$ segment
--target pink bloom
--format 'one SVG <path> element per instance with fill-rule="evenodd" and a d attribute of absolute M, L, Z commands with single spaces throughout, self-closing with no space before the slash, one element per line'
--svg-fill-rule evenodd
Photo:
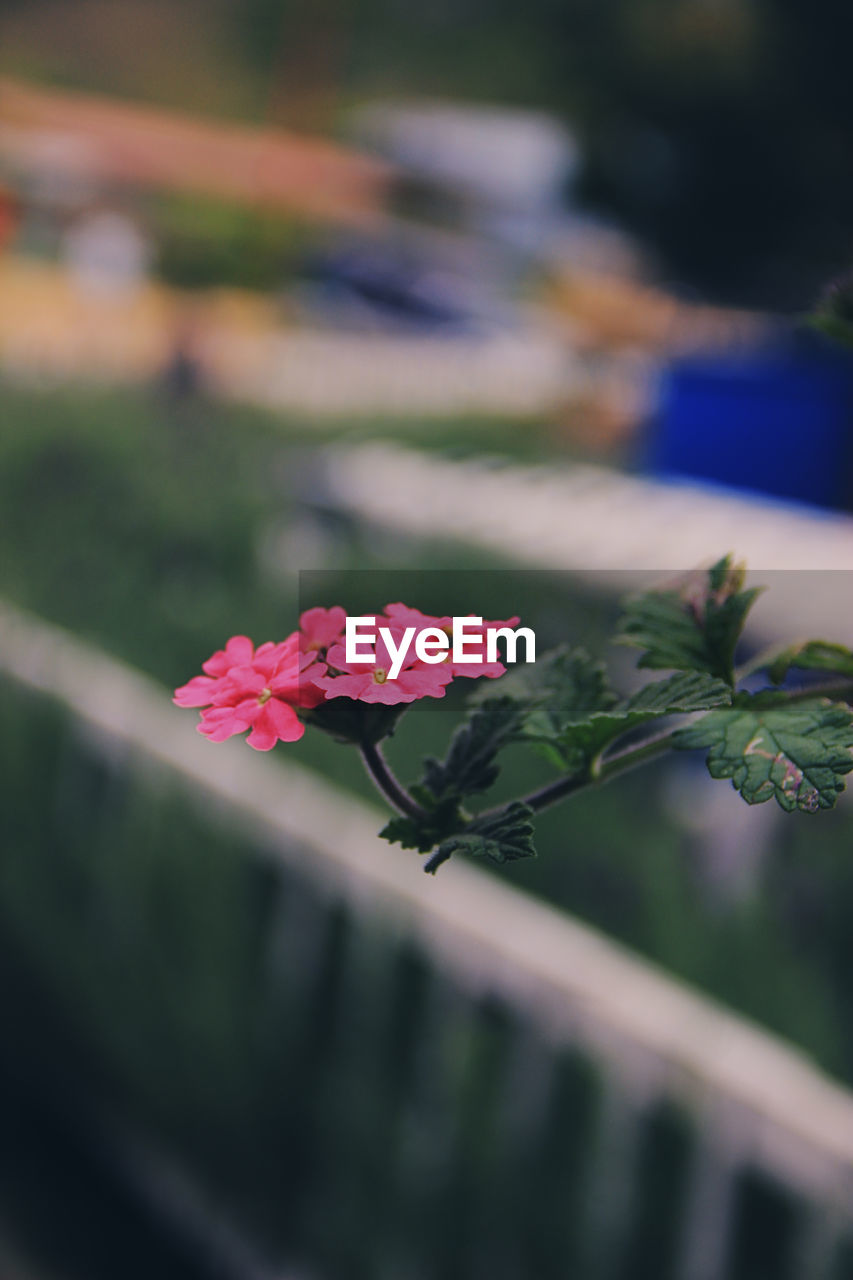
<path fill-rule="evenodd" d="M 462 663 L 454 662 L 450 648 L 442 665 L 449 667 L 452 677 L 462 676 L 472 678 L 483 676 L 495 678 L 505 674 L 506 666 L 498 661 L 487 663 L 485 632 L 489 629 L 518 626 L 519 616 L 504 621 L 493 621 L 483 620 L 482 625 L 475 628 L 467 627 L 466 653 L 473 658 L 478 654 L 478 650 L 470 637 L 478 634 L 482 636 L 482 645 L 479 652 L 479 660 Z M 452 639 L 453 616 L 433 617 L 399 603 L 386 605 L 385 613 L 395 625 L 401 627 L 414 626 L 420 631 L 427 627 L 440 628 Z M 465 615 L 471 617 L 478 615 Z"/>
<path fill-rule="evenodd" d="M 392 658 L 383 640 L 377 634 L 375 648 L 375 662 L 347 663 L 345 644 L 336 644 L 329 649 L 326 658 L 328 665 L 342 673 L 335 676 L 325 676 L 316 680 L 317 687 L 324 690 L 327 699 L 343 696 L 370 703 L 396 704 L 412 702 L 422 697 L 444 697 L 446 685 L 453 679 L 447 664 L 432 665 L 424 664 L 417 659 L 413 643 L 409 648 L 398 676 L 392 680 L 388 674 L 392 666 Z M 394 643 L 399 644 L 403 634 L 402 629 L 392 627 Z M 381 626 L 385 620 L 378 618 L 377 623 Z"/>
<path fill-rule="evenodd" d="M 342 607 L 338 606 L 329 609 L 318 607 L 303 612 L 300 617 L 301 648 L 306 652 L 313 651 L 317 652 L 326 649 L 340 639 L 344 631 L 346 619 L 346 612 Z"/>
<path fill-rule="evenodd" d="M 212 700 L 212 695 L 221 680 L 232 667 L 243 665 L 251 660 L 253 653 L 252 641 L 246 636 L 234 636 L 228 640 L 225 649 L 216 652 L 201 666 L 208 675 L 195 677 L 186 684 L 176 690 L 173 700 L 178 706 L 185 707 L 207 706 Z"/>
<path fill-rule="evenodd" d="M 322 656 L 328 647 L 338 642 L 342 637 L 346 621 L 346 612 L 340 605 L 328 609 L 317 607 L 303 612 L 300 617 L 299 643 L 302 653 Z M 326 693 L 316 685 L 311 677 L 311 671 L 318 675 L 325 675 L 326 667 L 319 661 L 306 675 L 302 682 L 302 706 L 313 707 L 325 700 Z"/>
<path fill-rule="evenodd" d="M 314 706 L 323 696 L 313 683 L 315 672 L 325 671 L 324 664 L 317 662 L 315 654 L 300 654 L 298 633 L 293 634 L 280 644 L 265 643 L 256 650 L 248 637 L 231 637 L 224 650 L 214 654 L 202 667 L 209 675 L 195 678 L 175 692 L 174 701 L 181 706 L 206 706 L 197 729 L 212 741 L 220 742 L 235 734 L 251 729 L 247 742 L 257 750 L 270 750 L 277 741 L 296 741 L 304 734 L 304 726 L 297 717 L 294 706 Z"/>

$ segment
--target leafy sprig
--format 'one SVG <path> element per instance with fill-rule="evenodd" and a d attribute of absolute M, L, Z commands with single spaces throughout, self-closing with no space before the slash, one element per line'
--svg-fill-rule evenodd
<path fill-rule="evenodd" d="M 711 777 L 729 779 L 749 805 L 774 799 L 786 811 L 814 812 L 833 807 L 853 766 L 853 650 L 821 639 L 799 642 L 752 660 L 744 672 L 765 672 L 773 687 L 756 694 L 740 690 L 735 658 L 742 631 L 759 589 L 745 586 L 745 568 L 727 556 L 710 566 L 628 600 L 615 639 L 641 650 L 638 667 L 672 672 L 623 698 L 611 687 L 605 667 L 582 650 L 561 646 L 527 668 L 519 668 L 474 695 L 469 717 L 455 732 L 443 760 L 426 759 L 421 782 L 404 789 L 391 774 L 375 741 L 362 742 L 362 755 L 373 778 L 399 814 L 380 833 L 387 840 L 431 855 L 424 868 L 431 873 L 457 852 L 503 863 L 533 856 L 533 815 L 587 786 L 597 785 L 668 750 L 704 750 Z M 468 801 L 489 791 L 499 775 L 501 753 L 513 743 L 531 747 L 557 770 L 558 776 L 529 795 L 493 809 L 473 811 Z M 778 688 L 792 671 L 832 675 L 829 687 Z"/>

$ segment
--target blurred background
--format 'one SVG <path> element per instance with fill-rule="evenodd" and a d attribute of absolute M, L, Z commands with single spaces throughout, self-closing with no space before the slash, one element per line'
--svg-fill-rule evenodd
<path fill-rule="evenodd" d="M 454 862 L 429 882 L 416 857 L 375 839 L 383 818 L 351 752 L 316 733 L 264 760 L 236 741 L 213 750 L 167 699 L 231 633 L 279 639 L 296 626 L 302 570 L 338 604 L 364 569 L 380 595 L 439 612 L 452 572 L 467 571 L 487 617 L 519 612 L 540 637 L 604 649 L 622 594 L 646 579 L 735 551 L 766 584 L 746 647 L 807 633 L 853 644 L 853 360 L 811 320 L 828 286 L 843 313 L 853 245 L 853 13 L 843 0 L 545 0 L 403 4 L 396 0 L 0 0 L 0 1021 L 0 1277 L 4 1280 L 501 1280 L 849 1280 L 853 1275 L 853 807 L 811 817 L 746 806 L 691 757 L 649 768 L 541 818 L 537 862 L 495 870 Z M 440 752 L 462 708 L 454 688 L 447 705 L 407 717 L 389 749 L 395 769 L 411 780 L 425 751 Z M 544 776 L 532 760 L 508 757 L 513 792 Z M 623 650 L 607 657 L 623 689 L 636 677 Z"/>

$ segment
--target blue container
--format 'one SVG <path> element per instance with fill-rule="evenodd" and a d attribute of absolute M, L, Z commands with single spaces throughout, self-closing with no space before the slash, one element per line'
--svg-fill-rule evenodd
<path fill-rule="evenodd" d="M 658 475 L 692 477 L 823 507 L 848 508 L 853 504 L 853 362 L 844 354 L 808 349 L 757 353 L 737 358 L 703 357 L 683 360 L 671 366 L 664 376 L 658 412 L 648 440 L 647 465 Z"/>

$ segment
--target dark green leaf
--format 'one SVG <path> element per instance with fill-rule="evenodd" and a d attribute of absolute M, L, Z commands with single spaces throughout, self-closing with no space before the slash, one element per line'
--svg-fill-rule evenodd
<path fill-rule="evenodd" d="M 532 810 L 525 804 L 515 801 L 497 814 L 476 819 L 463 831 L 442 842 L 434 855 L 425 866 L 425 870 L 432 874 L 455 853 L 459 852 L 474 856 L 485 857 L 499 864 L 535 856 L 535 850 L 532 840 L 533 833 Z"/>
<path fill-rule="evenodd" d="M 584 724 L 613 707 L 618 698 L 610 687 L 604 665 L 594 660 L 583 650 L 560 647 L 544 655 L 537 664 L 515 671 L 501 681 L 501 694 L 514 698 L 519 708 L 519 725 L 515 735 L 520 740 L 535 743 L 546 757 L 560 768 L 567 768 L 566 754 L 561 749 L 562 736 L 571 727 Z M 576 762 L 574 746 L 569 756 L 573 766 L 582 767 L 585 754 Z M 597 741 L 596 730 L 592 737 Z"/>
<path fill-rule="evenodd" d="M 393 817 L 380 832 L 380 836 L 390 842 L 399 844 L 404 848 L 416 849 L 424 853 L 428 852 L 454 831 L 459 829 L 464 823 L 456 796 L 438 802 L 418 788 L 412 788 L 413 797 L 421 804 L 425 799 L 431 801 L 431 807 L 426 808 L 421 819 L 402 816 Z"/>
<path fill-rule="evenodd" d="M 543 748 L 550 749 L 551 757 L 569 776 L 576 777 L 589 774 L 593 763 L 608 744 L 635 726 L 644 722 L 648 717 L 641 714 L 632 716 L 616 713 L 601 713 L 580 724 L 565 725 L 555 739 L 541 744 Z"/>
<path fill-rule="evenodd" d="M 704 672 L 733 685 L 734 653 L 747 615 L 759 589 L 742 590 L 745 569 L 725 557 L 709 569 L 686 575 L 670 587 L 646 593 L 629 602 L 619 627 L 619 641 L 645 650 L 638 663 L 642 667 Z"/>
<path fill-rule="evenodd" d="M 758 804 L 775 796 L 782 809 L 811 812 L 832 807 L 844 787 L 844 776 L 853 769 L 853 712 L 849 707 L 818 698 L 798 703 L 785 703 L 775 697 L 739 695 L 735 706 L 713 711 L 674 735 L 673 745 L 681 749 L 708 748 L 708 770 L 715 778 L 729 778 L 748 804 Z"/>
<path fill-rule="evenodd" d="M 696 712 L 731 703 L 732 695 L 730 686 L 723 680 L 698 671 L 676 674 L 663 680 L 650 683 L 629 698 L 620 709 L 629 714 L 641 713 L 651 716 Z"/>
<path fill-rule="evenodd" d="M 485 701 L 475 709 L 468 720 L 455 732 L 444 761 L 440 762 L 431 757 L 426 760 L 423 784 L 435 802 L 449 796 L 460 797 L 484 791 L 494 782 L 500 771 L 496 758 L 500 750 L 517 735 L 521 721 L 522 709 L 514 699 L 500 696 Z"/>
<path fill-rule="evenodd" d="M 391 819 L 379 832 L 380 837 L 391 843 L 396 843 L 407 849 L 417 849 L 422 852 L 428 852 L 434 845 L 432 838 L 426 844 L 426 838 L 419 824 L 413 819 L 403 816 L 398 816 Z"/>
<path fill-rule="evenodd" d="M 550 732 L 548 723 L 532 715 L 525 720 L 524 735 L 541 743 L 555 762 L 574 776 L 588 771 L 594 760 L 610 742 L 650 720 L 677 713 L 688 713 L 729 704 L 732 696 L 730 687 L 724 682 L 701 672 L 677 673 L 663 680 L 651 683 L 609 712 L 601 712 L 580 723 L 564 724 L 556 733 Z"/>
<path fill-rule="evenodd" d="M 517 668 L 500 680 L 500 696 L 511 698 L 523 706 L 527 715 L 542 710 L 554 730 L 565 723 L 575 723 L 586 719 L 595 712 L 607 710 L 616 703 L 617 697 L 610 687 L 604 665 L 590 657 L 585 650 L 561 646 L 544 654 L 536 663 Z M 487 688 L 480 696 L 481 702 L 491 697 Z"/>
<path fill-rule="evenodd" d="M 777 656 L 767 668 L 770 679 L 777 684 L 782 683 L 791 667 L 806 670 L 817 670 L 835 673 L 853 678 L 853 652 L 841 645 L 817 640 L 813 640 L 790 646 Z"/>

